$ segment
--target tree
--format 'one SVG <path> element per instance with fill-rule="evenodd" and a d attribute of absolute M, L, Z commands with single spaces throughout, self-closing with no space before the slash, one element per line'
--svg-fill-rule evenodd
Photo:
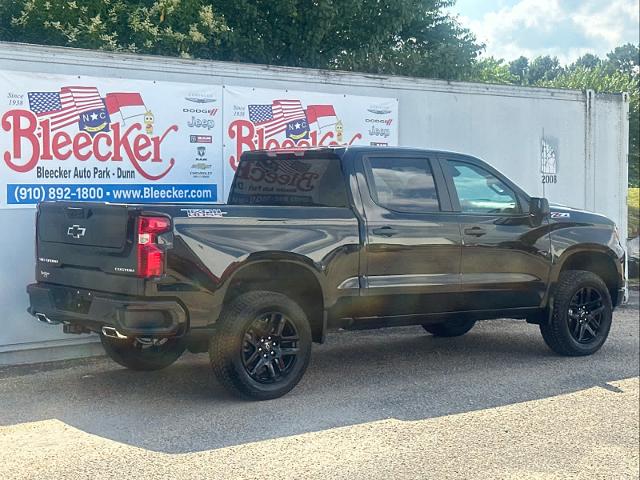
<path fill-rule="evenodd" d="M 581 67 L 589 69 L 591 68 L 595 68 L 601 65 L 602 61 L 599 57 L 591 53 L 587 53 L 582 56 L 578 58 L 575 62 L 571 64 L 569 68 L 570 70 L 575 69 Z"/>
<path fill-rule="evenodd" d="M 554 79 L 563 72 L 563 68 L 561 66 L 557 57 L 552 57 L 548 56 L 541 56 L 537 57 L 532 61 L 530 62 L 527 77 L 527 83 L 534 84 L 543 81 L 550 81 Z"/>
<path fill-rule="evenodd" d="M 514 74 L 512 72 L 509 64 L 506 64 L 504 60 L 491 57 L 483 59 L 476 62 L 470 74 L 469 80 L 485 83 L 504 84 L 513 84 L 518 82 L 518 77 Z"/>
<path fill-rule="evenodd" d="M 509 70 L 511 74 L 517 77 L 517 83 L 522 84 L 526 84 L 528 78 L 529 72 L 529 59 L 521 55 L 519 58 L 509 63 Z"/>
<path fill-rule="evenodd" d="M 616 48 L 611 52 L 607 54 L 608 72 L 619 71 L 628 74 L 638 74 L 639 58 L 640 53 L 639 50 L 639 46 L 629 43 Z"/>
<path fill-rule="evenodd" d="M 482 49 L 471 32 L 461 26 L 446 12 L 454 0 L 285 0 L 104 0 L 100 2 L 85 0 L 17 0 L 10 2 L 0 0 L 0 40 L 113 50 L 292 66 L 354 70 L 366 72 L 426 76 L 457 80 L 468 74 L 477 55 Z"/>
<path fill-rule="evenodd" d="M 228 30 L 222 18 L 204 0 L 105 0 L 101 2 L 93 2 L 77 0 L 63 1 L 37 0 L 21 0 L 1 4 L 0 11 L 1 24 L 0 39 L 5 40 L 110 50 L 138 52 L 180 56 L 193 56 L 205 45 L 219 45 L 221 34 Z"/>

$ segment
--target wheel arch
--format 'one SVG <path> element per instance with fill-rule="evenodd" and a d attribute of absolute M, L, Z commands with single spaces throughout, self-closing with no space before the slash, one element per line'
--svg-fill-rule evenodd
<path fill-rule="evenodd" d="M 224 306 L 243 293 L 254 290 L 267 290 L 284 294 L 296 301 L 305 312 L 311 327 L 313 341 L 319 343 L 324 342 L 326 331 L 326 316 L 325 307 L 327 303 L 322 277 L 315 267 L 309 264 L 310 260 L 295 254 L 287 255 L 280 253 L 270 256 L 263 251 L 261 255 L 249 258 L 241 265 L 233 270 L 225 281 L 226 287 L 222 304 Z"/>
<path fill-rule="evenodd" d="M 599 276 L 606 285 L 611 297 L 613 306 L 617 303 L 622 273 L 619 269 L 619 265 L 616 254 L 612 250 L 605 248 L 593 248 L 591 249 L 576 249 L 565 252 L 558 263 L 557 267 L 553 276 L 553 284 L 555 285 L 563 272 L 570 270 L 582 270 L 591 272 Z"/>

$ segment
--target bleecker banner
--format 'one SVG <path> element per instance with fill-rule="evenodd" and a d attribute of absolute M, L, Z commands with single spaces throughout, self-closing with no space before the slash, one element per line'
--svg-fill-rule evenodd
<path fill-rule="evenodd" d="M 301 91 L 264 89 L 226 86 L 224 96 L 224 131 L 225 187 L 229 189 L 241 152 L 249 150 L 360 144 L 394 146 L 398 144 L 398 99 L 305 92 Z"/>
<path fill-rule="evenodd" d="M 181 202 L 212 203 L 222 201 L 223 173 L 220 168 L 222 155 L 222 87 L 193 84 L 10 72 L 0 72 L 0 208 L 28 206 L 44 200 L 104 201 L 118 203 L 172 203 Z"/>

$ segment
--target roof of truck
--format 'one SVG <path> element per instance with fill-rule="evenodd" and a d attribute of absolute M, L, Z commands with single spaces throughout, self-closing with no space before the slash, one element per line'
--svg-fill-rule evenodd
<path fill-rule="evenodd" d="M 347 152 L 373 152 L 396 151 L 409 152 L 432 153 L 454 153 L 459 154 L 458 152 L 430 149 L 418 147 L 396 146 L 364 145 L 352 145 L 348 146 L 338 145 L 336 146 L 300 147 L 263 150 L 256 150 L 244 152 L 243 155 L 248 155 L 265 154 L 268 156 L 274 156 L 284 154 L 291 154 L 303 156 L 309 153 L 317 154 L 318 153 L 330 153 L 340 157 Z"/>

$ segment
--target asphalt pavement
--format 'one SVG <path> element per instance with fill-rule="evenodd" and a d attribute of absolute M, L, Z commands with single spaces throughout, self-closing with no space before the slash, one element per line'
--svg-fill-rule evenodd
<path fill-rule="evenodd" d="M 628 306 L 616 312 L 610 337 L 601 351 L 591 357 L 567 358 L 554 355 L 544 344 L 537 327 L 517 320 L 480 321 L 467 336 L 449 339 L 433 338 L 418 327 L 330 334 L 326 345 L 314 346 L 312 362 L 302 382 L 286 397 L 268 402 L 239 401 L 225 392 L 210 372 L 207 356 L 187 354 L 167 370 L 148 373 L 127 371 L 104 357 L 0 369 L 0 478 L 259 478 L 263 479 L 318 478 L 638 478 L 639 419 L 638 400 L 639 348 L 638 297 L 635 291 Z"/>

